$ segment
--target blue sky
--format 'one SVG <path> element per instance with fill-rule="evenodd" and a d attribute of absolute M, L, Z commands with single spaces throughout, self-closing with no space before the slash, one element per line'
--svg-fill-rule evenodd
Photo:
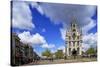
<path fill-rule="evenodd" d="M 12 32 L 16 32 L 23 43 L 27 43 L 31 45 L 38 54 L 40 54 L 47 48 L 51 50 L 51 52 L 55 52 L 56 50 L 61 49 L 64 51 L 65 41 L 64 36 L 66 31 L 69 26 L 68 24 L 70 23 L 71 19 L 69 19 L 69 16 L 73 14 L 73 15 L 77 17 L 79 23 L 83 30 L 83 40 L 84 40 L 83 44 L 84 49 L 88 48 L 92 45 L 96 45 L 97 43 L 96 39 L 94 42 L 95 37 L 97 37 L 97 10 L 96 6 L 92 6 L 85 5 L 87 6 L 82 5 L 78 5 L 64 4 L 64 5 L 62 4 L 46 3 L 27 2 L 21 2 L 15 1 L 14 3 L 13 1 L 13 5 L 12 12 L 13 12 L 12 19 Z M 74 13 L 72 10 L 72 9 L 77 11 L 78 9 L 78 13 Z M 81 9 L 83 10 L 83 15 L 81 10 Z M 90 42 L 93 40 L 93 43 Z M 92 40 L 91 41 L 90 39 L 92 38 Z M 89 39 L 90 40 L 90 41 L 87 40 Z M 69 9 L 69 14 L 68 12 Z M 84 21 L 81 20 L 83 19 Z M 73 7 L 74 6 L 76 7 Z M 81 17 L 83 18 L 80 18 Z M 88 18 L 90 19 L 87 19 Z M 82 26 L 83 25 L 85 26 Z"/>

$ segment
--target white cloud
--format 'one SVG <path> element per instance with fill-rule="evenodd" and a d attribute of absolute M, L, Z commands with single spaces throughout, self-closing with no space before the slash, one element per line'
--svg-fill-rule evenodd
<path fill-rule="evenodd" d="M 89 23 L 83 27 L 82 28 L 83 34 L 85 34 L 94 27 L 96 26 L 96 24 L 95 20 L 90 19 Z"/>
<path fill-rule="evenodd" d="M 23 33 L 19 33 L 18 36 L 21 40 L 20 41 L 26 44 L 35 45 L 41 45 L 42 48 L 54 48 L 55 46 L 55 44 L 48 44 L 43 36 L 42 37 L 39 33 L 33 34 L 32 34 L 28 31 L 24 31 Z"/>
<path fill-rule="evenodd" d="M 65 46 L 61 46 L 57 48 L 59 49 L 57 50 L 63 50 L 64 54 L 65 52 Z"/>
<path fill-rule="evenodd" d="M 65 4 L 50 3 L 41 3 L 37 4 L 42 7 L 41 8 L 45 16 L 46 15 L 49 19 L 50 17 L 50 20 L 54 22 L 56 24 L 62 23 L 63 27 L 64 28 L 60 29 L 61 35 L 63 36 L 61 36 L 64 41 L 65 37 L 65 30 L 66 32 L 70 25 L 70 21 L 71 22 L 73 17 L 76 17 L 77 22 L 79 25 L 77 26 L 80 26 L 85 34 L 87 34 L 88 31 L 92 29 L 92 28 L 96 26 L 96 24 L 95 19 L 94 21 L 91 17 L 95 14 L 96 10 L 96 6 L 92 5 L 79 5 Z"/>
<path fill-rule="evenodd" d="M 53 44 L 48 44 L 46 43 L 41 46 L 43 48 L 54 48 L 56 46 Z"/>
<path fill-rule="evenodd" d="M 65 40 L 66 30 L 62 28 L 60 29 L 61 37 L 64 41 Z"/>
<path fill-rule="evenodd" d="M 53 53 L 57 52 L 57 49 L 51 49 L 51 53 Z"/>
<path fill-rule="evenodd" d="M 46 41 L 44 37 L 37 33 L 33 35 L 29 33 L 31 32 L 28 31 L 24 31 L 24 32 L 19 34 L 18 36 L 21 40 L 21 42 L 31 44 L 33 45 L 40 44 L 40 45 L 46 43 Z"/>
<path fill-rule="evenodd" d="M 59 22 L 65 23 L 62 25 L 66 27 L 67 26 L 68 26 L 71 21 L 73 16 L 77 18 L 78 23 L 82 26 L 87 25 L 89 20 L 90 20 L 90 18 L 94 15 L 96 8 L 96 6 L 92 5 L 94 6 L 90 5 L 79 5 L 65 4 L 60 4 L 54 3 L 56 4 L 52 3 L 40 3 L 39 5 L 41 6 L 42 10 L 43 11 L 45 12 L 43 13 L 53 21 L 56 23 Z"/>
<path fill-rule="evenodd" d="M 12 6 L 12 25 L 14 28 L 25 29 L 29 29 L 27 30 L 31 29 L 36 27 L 35 26 L 32 22 L 32 18 L 31 13 L 29 6 L 27 2 L 13 1 Z"/>
<path fill-rule="evenodd" d="M 91 47 L 91 46 L 95 48 L 97 45 L 97 33 L 92 34 L 94 33 L 89 33 L 91 34 L 87 34 L 83 36 L 83 41 L 82 46 L 84 51 Z"/>
<path fill-rule="evenodd" d="M 33 2 L 29 2 L 29 3 L 32 7 L 37 9 L 41 14 L 45 14 L 44 13 L 41 6 L 39 5 L 37 4 L 39 3 Z"/>
<path fill-rule="evenodd" d="M 90 45 L 85 43 L 82 43 L 82 51 L 84 51 L 85 52 L 89 47 L 90 49 Z"/>
<path fill-rule="evenodd" d="M 31 2 L 26 3 L 29 4 L 34 8 L 35 8 L 42 14 L 44 14 L 48 17 L 53 21 L 54 21 L 54 23 L 58 24 L 58 22 L 61 22 L 63 24 L 63 28 L 60 29 L 62 39 L 65 40 L 65 36 L 67 28 L 69 28 L 69 25 L 74 15 L 75 18 L 76 16 L 77 22 L 78 23 L 81 28 L 82 26 L 82 29 L 83 33 L 87 34 L 88 31 L 92 29 L 92 28 L 96 26 L 96 24 L 95 20 L 91 19 L 91 18 L 94 14 L 96 10 L 96 6 L 92 5 L 94 6 L 90 5 L 79 5 L 65 4 L 61 4 L 47 3 L 41 3 Z M 29 28 L 33 26 L 34 28 L 34 23 L 33 25 L 28 23 L 28 24 L 23 23 L 25 22 L 19 23 L 17 23 L 17 20 L 14 24 L 16 28 L 17 25 L 19 28 Z M 29 15 L 31 15 L 31 13 L 32 12 L 28 11 Z M 45 31 L 44 28 L 43 31 Z M 26 26 L 29 25 L 28 27 Z"/>

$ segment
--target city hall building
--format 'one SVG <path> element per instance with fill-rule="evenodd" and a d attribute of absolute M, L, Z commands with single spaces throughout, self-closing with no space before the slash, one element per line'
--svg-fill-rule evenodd
<path fill-rule="evenodd" d="M 71 23 L 69 28 L 66 33 L 66 43 L 65 41 L 66 46 L 65 50 L 65 54 L 67 57 L 70 56 L 76 55 L 77 56 L 81 56 L 82 54 L 82 30 L 78 25 L 76 19 L 73 19 Z"/>

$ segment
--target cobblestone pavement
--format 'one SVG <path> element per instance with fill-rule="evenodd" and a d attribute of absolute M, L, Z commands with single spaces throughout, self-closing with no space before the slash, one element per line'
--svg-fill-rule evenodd
<path fill-rule="evenodd" d="M 50 61 L 51 60 L 42 60 L 35 62 L 33 62 L 25 65 L 38 65 L 51 64 L 58 64 L 65 63 L 69 63 L 82 62 L 88 62 L 97 61 L 97 59 L 95 58 L 83 58 L 81 59 L 71 59 L 67 60 L 69 59 L 66 60 L 62 59 Z"/>

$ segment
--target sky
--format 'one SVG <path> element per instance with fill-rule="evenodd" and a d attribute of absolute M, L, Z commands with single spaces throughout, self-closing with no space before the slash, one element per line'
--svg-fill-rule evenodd
<path fill-rule="evenodd" d="M 76 17 L 77 21 L 77 25 L 78 23 L 82 30 L 82 40 L 83 38 L 82 47 L 83 51 L 87 50 L 90 46 L 94 46 L 93 47 L 97 46 L 97 7 L 94 5 L 83 5 L 65 4 L 53 3 L 39 2 L 35 2 L 29 1 L 31 2 L 25 1 L 14 1 L 11 3 L 12 7 L 12 18 L 11 16 L 12 24 L 11 28 L 12 32 L 18 33 L 17 34 L 20 39 L 20 41 L 26 44 L 27 43 L 33 47 L 36 52 L 40 55 L 41 55 L 41 53 L 47 49 L 47 48 L 51 50 L 52 53 L 56 52 L 58 49 L 62 49 L 64 53 L 65 51 L 65 38 L 66 32 L 69 28 L 70 26 L 70 22 L 71 22 L 73 17 Z"/>

